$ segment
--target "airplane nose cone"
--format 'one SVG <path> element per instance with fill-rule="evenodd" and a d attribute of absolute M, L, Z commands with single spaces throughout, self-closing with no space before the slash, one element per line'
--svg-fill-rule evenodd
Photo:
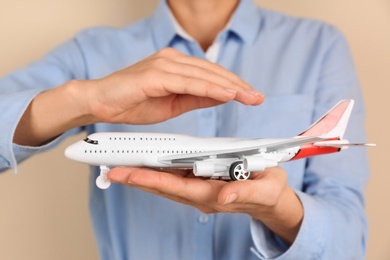
<path fill-rule="evenodd" d="M 80 155 L 80 149 L 78 149 L 79 147 L 79 142 L 76 143 L 71 145 L 66 148 L 64 153 L 66 158 L 81 162 L 82 160 L 81 156 Z"/>

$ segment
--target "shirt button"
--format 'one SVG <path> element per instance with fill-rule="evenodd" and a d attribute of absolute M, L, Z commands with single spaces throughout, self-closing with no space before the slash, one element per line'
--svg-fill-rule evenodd
<path fill-rule="evenodd" d="M 199 215 L 198 221 L 201 223 L 207 223 L 209 220 L 209 216 L 205 215 L 201 215 L 200 217 Z"/>

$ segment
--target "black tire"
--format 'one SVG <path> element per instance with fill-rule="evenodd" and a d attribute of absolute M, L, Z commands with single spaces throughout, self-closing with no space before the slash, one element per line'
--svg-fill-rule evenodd
<path fill-rule="evenodd" d="M 250 179 L 251 175 L 251 172 L 245 171 L 243 169 L 243 162 L 241 161 L 237 161 L 233 163 L 232 163 L 229 170 L 229 173 L 231 180 L 235 181 L 240 180 L 238 181 L 246 180 Z"/>

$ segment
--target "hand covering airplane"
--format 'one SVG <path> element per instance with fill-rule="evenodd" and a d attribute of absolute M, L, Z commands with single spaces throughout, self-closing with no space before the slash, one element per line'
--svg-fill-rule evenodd
<path fill-rule="evenodd" d="M 111 185 L 107 179 L 108 167 L 125 166 L 159 168 L 169 168 L 192 169 L 195 176 L 209 177 L 217 179 L 238 180 L 248 180 L 253 172 L 263 171 L 267 168 L 274 167 L 280 163 L 312 156 L 337 152 L 351 146 L 376 146 L 372 144 L 352 144 L 343 138 L 344 133 L 354 104 L 354 100 L 342 100 L 328 112 L 306 130 L 297 136 L 289 138 L 268 138 L 260 139 L 238 138 L 204 138 L 185 135 L 162 133 L 135 133 L 107 132 L 90 134 L 86 139 L 77 142 L 66 148 L 65 153 L 66 157 L 77 161 L 100 167 L 100 175 L 95 182 L 100 189 L 107 189 Z"/>

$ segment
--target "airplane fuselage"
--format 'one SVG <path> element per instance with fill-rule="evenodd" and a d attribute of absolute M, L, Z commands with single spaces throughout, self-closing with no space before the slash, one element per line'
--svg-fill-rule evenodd
<path fill-rule="evenodd" d="M 286 139 L 253 139 L 231 138 L 204 138 L 185 135 L 173 134 L 151 133 L 95 133 L 67 148 L 66 155 L 78 161 L 97 166 L 103 165 L 108 166 L 134 166 L 160 168 L 193 168 L 195 162 L 192 158 L 187 160 L 183 159 L 174 163 L 170 163 L 160 160 L 169 156 L 182 155 L 188 155 L 214 151 L 249 148 L 259 145 L 263 145 Z M 294 147 L 282 151 L 269 153 L 265 151 L 259 153 L 265 160 L 274 160 L 278 162 L 282 162 L 290 160 L 297 154 L 299 147 Z M 239 157 L 227 157 L 211 156 L 201 161 L 212 161 L 227 166 L 222 170 L 206 175 L 209 176 L 221 176 L 228 175 L 227 170 L 231 163 L 240 159 Z"/>

